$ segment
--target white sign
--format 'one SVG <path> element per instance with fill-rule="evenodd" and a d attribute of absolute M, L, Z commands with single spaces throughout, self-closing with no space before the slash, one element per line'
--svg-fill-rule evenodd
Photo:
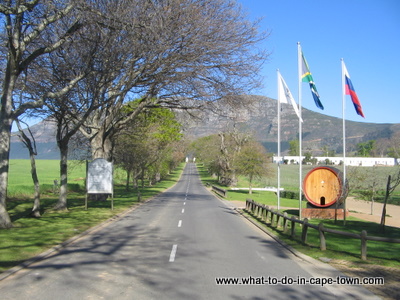
<path fill-rule="evenodd" d="M 105 160 L 106 159 L 99 158 L 94 160 L 88 164 L 87 177 L 87 193 L 112 194 L 113 194 L 113 170 L 112 163 Z"/>

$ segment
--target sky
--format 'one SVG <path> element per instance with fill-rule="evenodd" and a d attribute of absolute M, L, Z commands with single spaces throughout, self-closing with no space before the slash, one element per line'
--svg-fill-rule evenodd
<path fill-rule="evenodd" d="M 300 42 L 303 53 L 307 61 L 321 100 L 325 110 L 317 109 L 307 83 L 303 83 L 301 89 L 302 107 L 330 116 L 342 118 L 342 83 L 341 59 L 343 58 L 355 90 L 361 103 L 365 118 L 357 115 L 349 96 L 345 96 L 345 119 L 358 122 L 379 123 L 400 123 L 400 0 L 317 0 L 299 1 L 293 0 L 237 0 L 247 13 L 249 19 L 254 20 L 261 18 L 260 30 L 270 32 L 269 38 L 260 45 L 271 53 L 262 70 L 263 88 L 254 93 L 277 99 L 277 70 L 278 68 L 297 102 L 298 95 L 297 43 Z"/>

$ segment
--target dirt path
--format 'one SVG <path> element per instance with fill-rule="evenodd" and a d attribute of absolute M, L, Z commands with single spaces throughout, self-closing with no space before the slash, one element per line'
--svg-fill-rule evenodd
<path fill-rule="evenodd" d="M 380 223 L 383 207 L 383 203 L 373 203 L 372 214 L 371 213 L 371 201 L 357 200 L 349 196 L 346 201 L 346 207 L 349 211 L 350 215 L 361 219 L 373 222 Z M 386 209 L 386 215 L 385 224 L 389 226 L 400 227 L 400 206 L 395 205 L 387 204 Z"/>

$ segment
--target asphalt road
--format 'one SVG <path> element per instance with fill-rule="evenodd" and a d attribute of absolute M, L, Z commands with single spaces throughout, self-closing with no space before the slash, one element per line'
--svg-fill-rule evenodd
<path fill-rule="evenodd" d="M 43 300 L 58 299 L 237 299 L 334 299 L 338 297 L 349 299 L 372 299 L 371 295 L 360 286 L 340 286 L 334 285 L 323 287 L 316 285 L 280 284 L 272 285 L 273 281 L 284 278 L 290 279 L 338 276 L 336 272 L 322 263 L 315 265 L 294 255 L 270 237 L 256 228 L 241 216 L 224 201 L 215 197 L 200 182 L 195 165 L 188 163 L 178 183 L 171 189 L 116 220 L 76 241 L 60 251 L 52 254 L 39 262 L 33 264 L 0 282 L 0 299 L 39 299 Z M 238 285 L 216 285 L 216 278 L 224 277 L 235 278 L 251 278 L 254 284 Z M 263 280 L 272 284 L 255 285 Z"/>

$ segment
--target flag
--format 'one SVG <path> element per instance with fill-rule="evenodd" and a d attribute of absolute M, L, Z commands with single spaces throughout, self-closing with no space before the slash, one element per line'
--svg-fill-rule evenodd
<path fill-rule="evenodd" d="M 304 57 L 303 53 L 301 53 L 302 59 L 302 63 L 301 76 L 302 82 L 309 82 L 310 87 L 312 95 L 314 99 L 315 103 L 317 107 L 323 110 L 324 108 L 320 100 L 318 92 L 314 83 L 313 78 L 309 69 L 307 62 Z"/>
<path fill-rule="evenodd" d="M 351 81 L 346 67 L 343 61 L 343 71 L 345 87 L 345 95 L 350 95 L 352 101 L 356 111 L 356 113 L 364 118 L 366 118 L 365 117 L 362 110 L 361 104 L 355 91 Z"/>
<path fill-rule="evenodd" d="M 291 103 L 295 112 L 302 123 L 303 121 L 300 116 L 299 110 L 295 101 L 286 83 L 280 73 L 279 71 L 278 74 L 278 101 L 281 103 Z"/>

